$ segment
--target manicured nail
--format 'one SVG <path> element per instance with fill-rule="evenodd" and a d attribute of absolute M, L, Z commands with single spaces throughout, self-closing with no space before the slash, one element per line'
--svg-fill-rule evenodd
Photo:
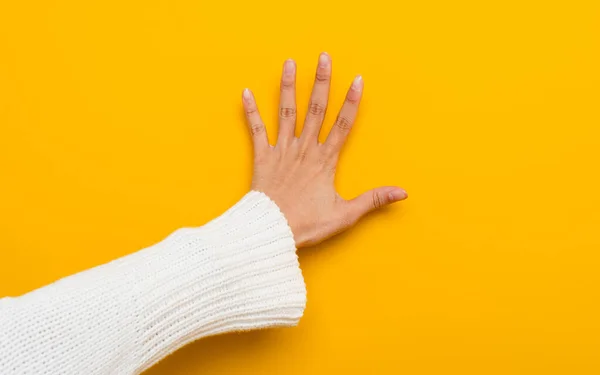
<path fill-rule="evenodd" d="M 408 195 L 405 190 L 398 188 L 389 193 L 389 196 L 390 200 L 395 201 L 403 200 L 407 198 L 409 196 Z"/>
<path fill-rule="evenodd" d="M 353 81 L 352 85 L 352 89 L 356 91 L 362 91 L 363 84 L 363 80 L 361 75 L 357 75 Z"/>
<path fill-rule="evenodd" d="M 327 52 L 322 52 L 319 57 L 319 66 L 322 67 L 327 67 L 330 61 L 330 58 Z"/>
<path fill-rule="evenodd" d="M 295 72 L 295 65 L 294 60 L 290 59 L 289 59 L 285 61 L 284 66 L 284 74 L 289 75 L 293 75 Z"/>
<path fill-rule="evenodd" d="M 252 99 L 252 95 L 249 89 L 247 88 L 246 87 L 243 91 L 243 99 L 248 102 L 249 101 Z"/>

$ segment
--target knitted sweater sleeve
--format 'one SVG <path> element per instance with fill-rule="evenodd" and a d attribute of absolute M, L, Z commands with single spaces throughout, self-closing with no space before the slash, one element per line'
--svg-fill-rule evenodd
<path fill-rule="evenodd" d="M 278 326 L 293 326 L 297 324 L 305 309 L 306 291 L 291 230 L 276 204 L 261 192 L 251 191 L 222 215 L 200 227 L 179 229 L 157 244 L 108 263 L 59 280 L 51 284 L 18 297 L 0 299 L 0 374 L 138 374 L 179 348 L 202 337 L 228 332 Z"/>

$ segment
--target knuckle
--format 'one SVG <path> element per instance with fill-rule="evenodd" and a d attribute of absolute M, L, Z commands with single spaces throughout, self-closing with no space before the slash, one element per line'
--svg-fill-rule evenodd
<path fill-rule="evenodd" d="M 337 170 L 338 158 L 339 160 L 339 154 L 336 149 L 330 149 L 332 150 L 327 153 L 329 171 L 330 173 L 335 174 Z"/>
<path fill-rule="evenodd" d="M 255 115 L 254 114 L 258 111 L 257 107 L 253 106 L 254 107 L 248 107 L 245 112 L 247 116 Z"/>
<path fill-rule="evenodd" d="M 315 102 L 311 102 L 309 105 L 309 110 L 308 110 L 310 114 L 316 116 L 320 116 L 324 115 L 325 111 L 326 111 L 326 107 L 321 104 Z"/>
<path fill-rule="evenodd" d="M 335 165 L 330 165 L 332 166 L 328 166 L 327 171 L 328 174 L 331 175 L 335 175 L 337 170 L 337 166 Z"/>
<path fill-rule="evenodd" d="M 300 150 L 297 155 L 297 160 L 302 162 L 303 161 L 308 157 L 308 152 L 305 150 Z"/>
<path fill-rule="evenodd" d="M 325 156 L 320 156 L 319 158 L 318 156 L 317 163 L 320 167 L 321 165 L 322 170 L 328 169 L 329 168 L 328 163 L 329 165 L 329 159 Z"/>
<path fill-rule="evenodd" d="M 253 161 L 254 167 L 253 175 L 256 176 L 257 180 L 263 176 L 265 175 L 265 170 L 269 170 L 268 158 L 262 153 L 255 153 Z"/>
<path fill-rule="evenodd" d="M 296 110 L 295 108 L 283 107 L 281 108 L 280 109 L 279 114 L 280 118 L 284 119 L 288 119 L 295 118 L 296 116 Z"/>
<path fill-rule="evenodd" d="M 352 121 L 348 118 L 344 116 L 338 116 L 334 124 L 335 127 L 344 132 L 348 132 L 351 130 L 352 126 Z"/>
<path fill-rule="evenodd" d="M 295 85 L 293 79 L 282 79 L 280 85 L 281 91 L 284 91 L 293 89 Z"/>
<path fill-rule="evenodd" d="M 374 192 L 372 196 L 372 205 L 374 209 L 377 209 L 382 207 L 384 202 L 380 194 L 376 192 Z"/>
<path fill-rule="evenodd" d="M 319 68 L 317 71 L 315 78 L 315 81 L 318 83 L 327 83 L 330 79 L 330 73 L 325 69 Z"/>
<path fill-rule="evenodd" d="M 264 125 L 261 123 L 255 123 L 250 125 L 250 129 L 251 135 L 255 136 L 262 133 L 264 130 Z"/>
<path fill-rule="evenodd" d="M 263 166 L 261 165 L 265 164 L 265 158 L 263 154 L 255 151 L 254 158 L 254 162 L 255 168 L 258 167 Z"/>
<path fill-rule="evenodd" d="M 275 151 L 274 154 L 275 155 L 274 160 L 279 161 L 283 160 L 284 156 L 284 154 L 281 149 L 275 148 L 274 151 Z"/>
<path fill-rule="evenodd" d="M 354 95 L 348 94 L 346 98 L 346 102 L 355 106 L 359 104 L 360 100 L 360 95 Z"/>

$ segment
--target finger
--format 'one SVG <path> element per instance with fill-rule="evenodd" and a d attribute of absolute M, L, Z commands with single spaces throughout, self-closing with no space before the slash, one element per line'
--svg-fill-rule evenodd
<path fill-rule="evenodd" d="M 244 108 L 255 151 L 259 151 L 268 147 L 269 145 L 265 127 L 258 110 L 255 99 L 252 93 L 249 89 L 245 89 L 243 93 L 243 100 Z"/>
<path fill-rule="evenodd" d="M 350 212 L 349 213 L 353 222 L 359 219 L 369 212 L 376 210 L 392 203 L 406 199 L 408 196 L 405 190 L 397 187 L 389 186 L 381 187 L 370 190 L 349 201 Z"/>
<path fill-rule="evenodd" d="M 331 146 L 335 153 L 340 151 L 356 119 L 363 90 L 363 81 L 361 76 L 359 75 L 354 80 L 350 88 L 347 93 L 345 101 L 329 134 L 326 141 L 327 145 Z"/>
<path fill-rule="evenodd" d="M 324 52 L 320 55 L 314 83 L 309 104 L 308 112 L 305 121 L 303 131 L 301 137 L 317 139 L 326 113 L 330 87 L 332 67 L 330 56 Z"/>
<path fill-rule="evenodd" d="M 284 64 L 280 88 L 279 126 L 279 132 L 277 144 L 286 144 L 295 136 L 296 114 L 296 95 L 295 91 L 296 71 L 296 66 L 294 60 L 288 59 Z"/>

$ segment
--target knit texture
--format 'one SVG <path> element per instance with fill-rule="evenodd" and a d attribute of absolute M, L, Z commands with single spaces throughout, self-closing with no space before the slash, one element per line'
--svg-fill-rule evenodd
<path fill-rule="evenodd" d="M 261 192 L 251 191 L 222 215 L 200 227 L 179 229 L 158 244 L 105 264 L 62 279 L 19 297 L 0 299 L 0 374 L 138 374 L 179 348 L 200 338 L 221 333 L 270 327 L 296 325 L 303 313 L 306 302 L 306 289 L 299 265 L 293 236 L 285 218 L 275 203 Z"/>

